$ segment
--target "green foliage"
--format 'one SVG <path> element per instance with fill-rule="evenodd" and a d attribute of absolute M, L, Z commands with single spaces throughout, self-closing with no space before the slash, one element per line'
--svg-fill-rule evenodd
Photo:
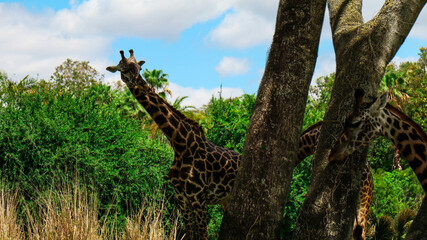
<path fill-rule="evenodd" d="M 311 169 L 311 165 L 312 155 L 299 164 L 294 170 L 292 179 L 291 184 L 288 195 L 288 200 L 285 207 L 284 217 L 283 221 L 281 237 L 283 239 L 291 239 L 300 208 L 302 205 L 310 183 Z"/>
<path fill-rule="evenodd" d="M 333 85 L 335 78 L 335 73 L 333 73 L 328 76 L 321 77 L 317 79 L 315 84 L 310 87 L 309 94 L 305 111 L 304 123 L 303 124 L 303 129 L 307 129 L 309 127 L 322 120 L 325 113 L 327 109 L 330 98 Z"/>
<path fill-rule="evenodd" d="M 403 209 L 393 219 L 391 216 L 385 215 L 380 216 L 379 218 L 374 215 L 367 223 L 367 228 L 366 239 L 374 239 L 372 240 L 390 239 L 399 240 L 404 239 L 411 224 L 417 213 L 411 209 Z"/>
<path fill-rule="evenodd" d="M 31 201 L 39 197 L 34 190 L 43 191 L 48 189 L 53 180 L 58 177 L 72 178 L 79 175 L 93 191 L 99 191 L 100 205 L 102 209 L 116 212 L 120 215 L 133 208 L 138 208 L 145 197 L 156 198 L 164 197 L 152 195 L 156 192 L 166 193 L 167 197 L 173 194 L 170 185 L 164 178 L 173 159 L 171 148 L 149 138 L 149 133 L 142 130 L 134 119 L 122 117 L 117 111 L 115 93 L 110 87 L 102 84 L 92 84 L 67 91 L 62 88 L 40 82 L 28 84 L 11 82 L 8 78 L 2 78 L 0 86 L 11 86 L 20 90 L 14 91 L 14 95 L 1 94 L 0 119 L 0 174 L 5 181 L 15 183 L 25 194 L 27 200 Z"/>
<path fill-rule="evenodd" d="M 245 94 L 240 97 L 230 99 L 218 98 L 213 97 L 206 108 L 206 117 L 202 123 L 200 124 L 207 129 L 206 137 L 211 141 L 216 144 L 236 151 L 242 153 L 247 130 L 255 102 L 255 96 L 253 95 Z"/>
<path fill-rule="evenodd" d="M 104 76 L 97 71 L 97 70 L 90 66 L 88 61 L 74 61 L 70 59 L 65 60 L 60 66 L 56 67 L 55 71 L 51 77 L 51 81 L 52 80 L 56 86 L 61 86 L 67 88 L 83 88 L 92 84 L 96 83 L 101 82 Z"/>
<path fill-rule="evenodd" d="M 394 105 L 401 109 L 406 114 L 423 127 L 424 129 L 427 128 L 427 112 L 425 106 L 427 106 L 427 71 L 426 67 L 427 61 L 427 49 L 422 47 L 421 46 L 419 55 L 420 57 L 417 62 L 407 62 L 401 63 L 398 67 L 394 64 L 390 64 L 387 68 L 381 83 L 380 88 L 383 91 L 388 91 Z"/>
<path fill-rule="evenodd" d="M 125 117 L 129 117 L 140 120 L 142 123 L 144 119 L 145 119 L 149 117 L 148 113 L 145 110 L 138 102 L 132 94 L 128 89 L 123 89 L 118 88 L 114 93 L 115 99 L 113 103 L 111 103 L 115 105 L 116 110 L 121 116 Z"/>
<path fill-rule="evenodd" d="M 371 208 L 375 216 L 379 216 L 384 215 L 395 216 L 403 209 L 409 208 L 412 209 L 418 209 L 420 206 L 424 192 L 420 183 L 410 167 L 402 171 L 396 171 L 388 172 L 381 169 L 373 170 L 373 175 L 375 190 L 373 203 Z"/>
<path fill-rule="evenodd" d="M 209 205 L 207 209 L 207 217 L 208 223 L 207 227 L 208 231 L 208 238 L 214 240 L 219 238 L 219 232 L 224 212 L 224 211 L 221 205 Z"/>
<path fill-rule="evenodd" d="M 373 143 L 370 145 L 370 151 L 368 156 L 368 160 L 370 164 L 371 168 L 376 169 L 382 168 L 385 171 L 393 171 L 394 155 L 393 143 L 388 139 L 384 137 L 380 137 L 376 139 L 375 139 Z M 406 163 L 406 161 L 405 161 L 401 163 Z"/>

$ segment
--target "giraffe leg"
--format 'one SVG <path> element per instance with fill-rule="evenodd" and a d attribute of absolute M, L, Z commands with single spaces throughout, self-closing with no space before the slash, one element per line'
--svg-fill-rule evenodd
<path fill-rule="evenodd" d="M 372 173 L 370 170 L 369 163 L 367 163 L 362 177 L 362 183 L 361 190 L 359 196 L 359 201 L 353 233 L 353 239 L 362 240 L 366 239 L 366 226 L 369 210 L 373 200 L 373 195 L 374 187 Z"/>
<path fill-rule="evenodd" d="M 201 203 L 199 206 L 199 203 L 197 203 L 193 205 L 193 206 L 195 210 L 196 217 L 198 229 L 199 239 L 207 240 L 207 216 L 206 205 L 205 203 Z"/>
<path fill-rule="evenodd" d="M 194 215 L 193 208 L 190 202 L 186 196 L 181 192 L 176 191 L 177 199 L 182 215 L 186 234 L 184 239 L 191 239 L 191 240 L 195 239 L 194 230 Z"/>

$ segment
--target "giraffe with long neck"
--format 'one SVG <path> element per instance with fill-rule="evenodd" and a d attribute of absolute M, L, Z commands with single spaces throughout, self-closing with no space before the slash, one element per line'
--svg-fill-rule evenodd
<path fill-rule="evenodd" d="M 142 61 L 137 62 L 134 56 L 133 50 L 130 50 L 130 57 L 126 58 L 121 50 L 121 60 L 117 66 L 111 66 L 106 69 L 112 72 L 120 71 L 122 79 L 138 102 L 144 107 L 170 142 L 174 151 L 174 160 L 168 174 L 171 182 L 175 189 L 177 201 L 182 212 L 187 237 L 191 239 L 207 239 L 206 204 L 226 204 L 234 182 L 241 156 L 235 151 L 217 146 L 208 140 L 198 124 L 174 108 L 158 95 L 149 86 L 139 73 L 141 69 Z M 193 225 L 196 218 L 197 225 Z"/>
<path fill-rule="evenodd" d="M 171 106 L 150 87 L 139 73 L 145 61 L 136 61 L 133 50 L 130 50 L 130 57 L 126 58 L 121 50 L 121 60 L 118 65 L 107 67 L 108 71 L 113 72 L 120 71 L 121 77 L 133 95 L 147 111 L 171 143 L 175 154 L 174 160 L 168 174 L 171 182 L 175 189 L 177 200 L 182 213 L 187 237 L 191 239 L 197 238 L 202 239 L 207 239 L 206 222 L 206 204 L 222 204 L 226 206 L 237 173 L 241 155 L 234 151 L 217 146 L 208 140 L 198 124 Z M 304 143 L 299 146 L 298 163 L 308 156 L 314 153 L 320 131 L 321 123 L 319 123 L 304 132 L 299 140 Z M 197 226 L 193 226 L 194 215 L 196 216 Z"/>
<path fill-rule="evenodd" d="M 372 102 L 366 103 L 363 98 L 364 92 L 360 90 L 355 93 L 356 101 L 353 112 L 347 119 L 342 133 L 331 150 L 329 158 L 330 161 L 342 161 L 349 155 L 361 147 L 370 144 L 376 137 L 380 135 L 390 139 L 399 150 L 400 154 L 406 159 L 416 175 L 424 190 L 427 194 L 427 135 L 421 127 L 406 115 L 394 107 L 387 103 L 388 93 L 384 94 Z"/>

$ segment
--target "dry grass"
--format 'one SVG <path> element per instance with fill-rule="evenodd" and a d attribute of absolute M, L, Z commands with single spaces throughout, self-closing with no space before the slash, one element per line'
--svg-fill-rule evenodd
<path fill-rule="evenodd" d="M 16 193 L 12 193 L 7 191 L 3 188 L 0 189 L 0 240 L 7 239 L 23 239 L 23 229 L 17 218 L 17 197 Z"/>
<path fill-rule="evenodd" d="M 158 239 L 167 239 L 172 240 L 177 239 L 177 234 L 178 218 L 176 218 L 171 223 L 173 227 L 169 234 L 165 231 L 166 227 L 162 220 L 163 218 L 162 214 L 164 210 L 164 205 L 153 205 L 146 208 L 141 209 L 138 213 L 131 216 L 127 218 L 126 231 L 122 235 L 120 239 L 130 240 L 143 239 L 157 240 Z"/>
<path fill-rule="evenodd" d="M 59 190 L 51 190 L 46 196 L 40 197 L 38 204 L 38 210 L 31 210 L 27 207 L 24 221 L 20 221 L 17 216 L 18 196 L 17 191 L 7 192 L 3 186 L 0 190 L 0 240 L 6 239 L 51 240 L 61 240 L 66 239 L 81 240 L 86 239 L 95 240 L 99 239 L 130 240 L 153 240 L 176 239 L 178 222 L 178 218 L 172 219 L 166 225 L 163 220 L 164 205 L 154 203 L 145 205 L 139 212 L 127 218 L 126 228 L 123 232 L 119 232 L 110 226 L 105 222 L 98 219 L 98 212 L 99 208 L 96 196 L 81 189 L 80 184 L 71 184 Z M 169 232 L 165 230 L 167 225 L 172 226 Z M 21 222 L 26 222 L 25 226 Z"/>

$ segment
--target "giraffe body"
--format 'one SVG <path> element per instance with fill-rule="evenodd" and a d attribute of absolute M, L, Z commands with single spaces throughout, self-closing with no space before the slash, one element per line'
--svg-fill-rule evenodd
<path fill-rule="evenodd" d="M 139 72 L 144 61 L 136 61 L 132 50 L 130 50 L 131 56 L 125 59 L 123 51 L 120 51 L 122 59 L 117 66 L 111 66 L 106 69 L 112 72 L 120 71 L 122 79 L 126 84 L 133 95 L 150 115 L 170 142 L 175 154 L 173 163 L 168 174 L 171 182 L 175 189 L 177 200 L 182 213 L 187 237 L 191 239 L 207 239 L 206 205 L 219 204 L 226 206 L 238 171 L 241 155 L 232 150 L 217 146 L 208 140 L 198 124 L 194 121 L 185 117 L 182 113 L 175 109 L 151 89 L 141 76 Z M 320 122 L 303 133 L 300 139 L 302 143 L 299 148 L 298 163 L 308 156 L 314 153 L 320 131 L 321 124 Z M 193 225 L 195 218 L 198 226 Z"/>

